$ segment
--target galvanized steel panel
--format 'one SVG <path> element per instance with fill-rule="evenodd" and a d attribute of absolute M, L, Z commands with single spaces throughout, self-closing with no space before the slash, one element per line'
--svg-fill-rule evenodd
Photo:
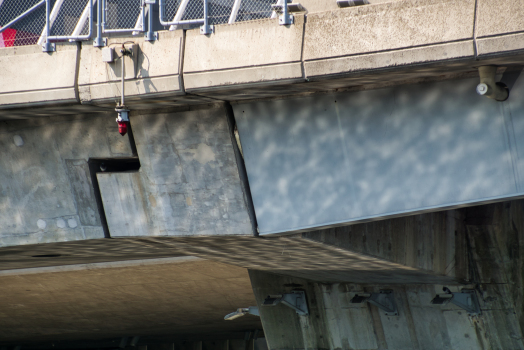
<path fill-rule="evenodd" d="M 477 95 L 475 91 L 478 79 L 458 80 L 349 93 L 349 92 L 233 105 L 239 131 L 260 234 L 282 233 L 329 226 L 390 216 L 508 198 L 523 195 L 524 155 L 524 80 L 521 76 L 512 88 L 508 102 L 498 102 Z"/>

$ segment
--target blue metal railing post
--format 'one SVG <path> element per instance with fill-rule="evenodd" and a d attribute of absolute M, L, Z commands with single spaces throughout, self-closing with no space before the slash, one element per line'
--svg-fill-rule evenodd
<path fill-rule="evenodd" d="M 103 10 L 103 0 L 98 0 L 97 3 L 97 35 L 93 42 L 93 46 L 96 47 L 101 47 L 105 46 L 105 41 L 103 37 L 102 36 L 102 30 Z"/>
<path fill-rule="evenodd" d="M 213 26 L 210 26 L 208 16 L 209 16 L 208 11 L 208 0 L 204 0 L 204 23 L 200 28 L 200 33 L 205 35 L 207 34 L 211 34 L 213 31 Z"/>
<path fill-rule="evenodd" d="M 46 0 L 46 21 L 45 32 L 46 38 L 42 48 L 43 52 L 51 52 L 55 51 L 55 46 L 54 44 L 49 42 L 50 32 L 51 27 L 50 14 L 51 11 L 50 6 L 50 0 Z"/>
<path fill-rule="evenodd" d="M 294 20 L 293 16 L 289 15 L 289 10 L 287 5 L 288 1 L 286 0 L 284 0 L 283 3 L 282 13 L 279 18 L 279 24 L 282 25 L 288 25 L 293 24 L 293 20 Z"/>
<path fill-rule="evenodd" d="M 149 1 L 147 2 L 148 6 L 148 29 L 145 37 L 146 41 L 153 41 L 157 39 L 157 34 L 153 29 L 153 8 L 156 1 Z"/>

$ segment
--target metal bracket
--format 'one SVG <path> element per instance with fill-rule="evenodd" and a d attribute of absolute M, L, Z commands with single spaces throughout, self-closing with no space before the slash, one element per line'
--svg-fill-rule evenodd
<path fill-rule="evenodd" d="M 357 294 L 351 299 L 351 303 L 359 303 L 368 302 L 376 306 L 385 312 L 386 315 L 391 316 L 398 316 L 398 310 L 394 299 L 394 295 L 392 290 L 380 290 L 380 293 L 363 293 Z"/>
<path fill-rule="evenodd" d="M 263 301 L 263 306 L 273 306 L 277 305 L 281 303 L 295 310 L 298 315 L 305 316 L 309 315 L 306 299 L 305 291 L 293 291 L 290 293 L 286 293 L 278 295 L 270 295 Z"/>
<path fill-rule="evenodd" d="M 294 23 L 294 16 L 289 14 L 289 10 L 287 2 L 287 0 L 284 0 L 285 4 L 277 4 L 271 5 L 273 11 L 279 15 L 279 25 L 289 25 Z"/>
<path fill-rule="evenodd" d="M 464 289 L 460 292 L 454 293 L 450 291 L 447 287 L 442 288 L 447 294 L 437 294 L 431 302 L 433 304 L 437 304 L 444 305 L 450 302 L 459 307 L 467 311 L 471 315 L 480 315 L 481 313 L 480 306 L 477 295 L 475 291 L 476 290 Z"/>
<path fill-rule="evenodd" d="M 107 46 L 107 43 L 108 39 L 103 37 L 96 37 L 93 41 L 93 46 L 96 47 L 103 47 Z"/>
<path fill-rule="evenodd" d="M 279 25 L 290 25 L 294 23 L 294 16 L 289 14 L 287 16 L 283 14 L 279 16 Z"/>
<path fill-rule="evenodd" d="M 158 32 L 146 32 L 145 39 L 147 41 L 153 41 L 158 40 Z"/>
<path fill-rule="evenodd" d="M 208 34 L 212 34 L 214 31 L 214 26 L 212 25 L 202 25 L 200 28 L 200 34 L 206 35 Z"/>
<path fill-rule="evenodd" d="M 56 47 L 55 43 L 50 43 L 46 41 L 42 45 L 42 51 L 45 52 L 54 52 L 56 51 Z"/>

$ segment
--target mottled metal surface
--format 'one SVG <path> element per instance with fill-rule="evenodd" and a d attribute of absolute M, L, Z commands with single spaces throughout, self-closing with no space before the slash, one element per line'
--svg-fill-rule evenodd
<path fill-rule="evenodd" d="M 478 79 L 455 80 L 352 93 L 340 93 L 274 101 L 264 101 L 234 106 L 260 233 L 265 234 L 302 231 L 315 227 L 323 227 L 390 216 L 502 199 L 524 195 L 524 160 L 518 155 L 524 153 L 524 106 L 522 99 L 524 92 L 524 78 L 517 75 L 505 77 L 506 82 L 512 85 L 509 99 L 505 102 L 497 102 L 477 95 L 475 89 Z"/>

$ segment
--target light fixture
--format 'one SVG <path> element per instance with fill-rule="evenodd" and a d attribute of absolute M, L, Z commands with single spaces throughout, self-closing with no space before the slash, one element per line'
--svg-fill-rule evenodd
<path fill-rule="evenodd" d="M 247 314 L 255 315 L 256 316 L 260 316 L 258 308 L 259 307 L 253 306 L 246 308 L 239 308 L 234 312 L 227 314 L 224 318 L 224 320 L 228 320 L 230 321 L 235 319 L 246 315 Z"/>
<path fill-rule="evenodd" d="M 478 68 L 480 79 L 480 83 L 477 85 L 476 90 L 479 95 L 488 97 L 497 101 L 505 101 L 509 96 L 509 90 L 507 86 L 501 82 L 495 82 L 495 78 L 497 69 L 497 66 L 489 65 L 487 66 L 482 66 Z"/>

